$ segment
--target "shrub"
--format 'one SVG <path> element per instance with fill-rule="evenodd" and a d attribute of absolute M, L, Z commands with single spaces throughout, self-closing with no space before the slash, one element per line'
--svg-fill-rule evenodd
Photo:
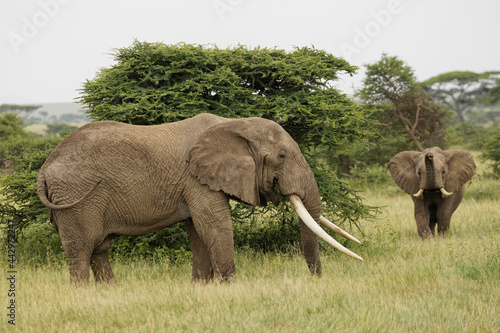
<path fill-rule="evenodd" d="M 489 160 L 492 162 L 493 174 L 500 178 L 500 130 L 492 130 L 488 135 L 482 148 L 482 158 L 485 160 Z"/>
<path fill-rule="evenodd" d="M 469 149 L 478 150 L 483 146 L 488 135 L 489 130 L 481 126 L 470 123 L 464 122 L 448 130 L 448 137 L 451 145 L 457 145 L 464 146 Z"/>

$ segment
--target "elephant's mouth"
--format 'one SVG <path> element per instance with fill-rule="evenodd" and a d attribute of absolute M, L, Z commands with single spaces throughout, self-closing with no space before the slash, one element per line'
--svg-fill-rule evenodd
<path fill-rule="evenodd" d="M 442 187 L 438 189 L 426 190 L 425 190 L 421 188 L 417 193 L 413 194 L 414 197 L 419 197 L 423 195 L 421 194 L 428 193 L 432 193 L 441 192 L 444 198 L 445 197 L 452 196 L 453 192 L 449 192 L 444 189 L 444 187 Z"/>
<path fill-rule="evenodd" d="M 268 202 L 272 202 L 275 206 L 279 206 L 280 200 L 279 198 L 282 197 L 281 192 L 280 194 L 278 183 L 278 179 L 274 177 L 271 183 L 272 184 L 264 193 L 264 191 L 259 193 L 261 204 L 261 205 L 266 206 Z"/>

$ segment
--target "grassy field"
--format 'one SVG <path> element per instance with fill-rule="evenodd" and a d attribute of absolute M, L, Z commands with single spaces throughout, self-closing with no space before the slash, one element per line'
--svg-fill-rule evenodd
<path fill-rule="evenodd" d="M 190 278 L 191 262 L 171 265 L 167 262 L 116 262 L 114 268 L 118 283 L 111 286 L 93 285 L 76 289 L 69 285 L 69 274 L 66 265 L 54 265 L 41 268 L 16 267 L 16 329 L 21 332 L 500 332 L 500 182 L 483 179 L 480 175 L 468 187 L 466 197 L 454 216 L 448 237 L 423 242 L 418 237 L 412 213 L 412 200 L 393 185 L 388 185 L 377 191 L 366 191 L 361 194 L 370 205 L 385 206 L 376 220 L 363 222 L 364 236 L 353 230 L 354 235 L 363 240 L 361 245 L 352 245 L 351 249 L 366 259 L 363 263 L 333 251 L 322 252 L 323 276 L 319 278 L 310 276 L 300 253 L 285 254 L 238 253 L 236 257 L 237 277 L 233 284 L 192 284 Z M 1 332 L 14 331 L 6 316 L 8 281 L 3 277 L 0 284 L 4 312 L 0 326 Z"/>

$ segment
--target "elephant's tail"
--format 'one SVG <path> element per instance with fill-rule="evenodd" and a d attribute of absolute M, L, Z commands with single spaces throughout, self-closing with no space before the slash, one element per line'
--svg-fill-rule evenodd
<path fill-rule="evenodd" d="M 58 205 L 51 202 L 47 196 L 47 190 L 46 181 L 43 173 L 41 172 L 37 180 L 37 192 L 39 197 L 41 201 L 47 208 L 55 210 L 62 210 L 71 208 L 75 206 L 87 198 L 97 187 L 102 181 L 102 179 L 97 182 L 88 192 L 79 199 L 72 203 L 68 204 Z"/>

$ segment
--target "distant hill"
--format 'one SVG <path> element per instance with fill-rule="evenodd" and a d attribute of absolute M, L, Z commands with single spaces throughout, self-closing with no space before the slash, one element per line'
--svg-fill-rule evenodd
<path fill-rule="evenodd" d="M 43 124 L 66 123 L 71 124 L 86 123 L 91 121 L 86 116 L 81 104 L 72 102 L 74 103 L 54 103 L 42 104 L 42 107 L 24 116 L 25 122 L 27 124 Z"/>

